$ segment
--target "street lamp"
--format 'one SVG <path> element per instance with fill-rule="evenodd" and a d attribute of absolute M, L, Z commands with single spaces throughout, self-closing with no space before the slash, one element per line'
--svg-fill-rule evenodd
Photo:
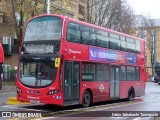
<path fill-rule="evenodd" d="M 155 31 L 151 30 L 151 61 L 152 71 L 152 75 L 153 77 L 154 69 L 154 32 Z"/>
<path fill-rule="evenodd" d="M 50 14 L 50 0 L 47 0 L 47 14 Z"/>

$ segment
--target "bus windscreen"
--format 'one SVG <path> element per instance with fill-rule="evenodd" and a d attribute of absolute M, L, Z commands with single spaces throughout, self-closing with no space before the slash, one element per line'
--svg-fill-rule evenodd
<path fill-rule="evenodd" d="M 57 68 L 54 65 L 54 61 L 52 60 L 49 61 L 47 60 L 26 59 L 22 59 L 19 66 L 19 76 L 21 83 L 27 86 L 32 87 L 43 87 L 47 86 L 51 84 L 55 81 L 57 72 Z"/>
<path fill-rule="evenodd" d="M 34 19 L 29 22 L 26 29 L 26 33 L 24 39 L 24 41 L 34 41 L 51 40 L 60 40 L 61 38 L 62 28 L 62 24 L 63 24 L 61 19 L 57 17 L 47 16 L 43 16 L 45 17 L 39 17 Z"/>

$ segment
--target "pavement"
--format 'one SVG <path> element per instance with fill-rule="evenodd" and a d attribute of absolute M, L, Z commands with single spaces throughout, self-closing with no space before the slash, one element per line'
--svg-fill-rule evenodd
<path fill-rule="evenodd" d="M 0 94 L 3 94 L 1 95 L 6 94 L 9 93 L 7 94 L 12 93 L 16 93 L 16 87 L 17 86 L 13 85 L 8 86 L 6 85 L 2 87 L 2 90 L 0 90 Z M 22 102 L 17 100 L 16 96 L 11 96 L 13 97 L 8 97 L 7 102 L 6 100 L 5 104 L 10 104 L 14 105 L 19 104 L 30 104 L 27 102 Z"/>
<path fill-rule="evenodd" d="M 2 90 L 0 90 L 0 93 L 5 93 L 16 92 L 16 86 L 14 85 L 9 85 L 11 86 L 4 85 L 6 86 L 2 86 Z"/>

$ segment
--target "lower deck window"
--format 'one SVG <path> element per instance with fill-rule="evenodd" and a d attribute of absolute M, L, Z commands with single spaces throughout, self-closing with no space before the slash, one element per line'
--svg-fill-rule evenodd
<path fill-rule="evenodd" d="M 95 81 L 93 80 L 98 81 L 106 81 L 110 78 L 107 77 L 109 76 L 108 73 L 109 73 L 108 64 L 96 63 L 82 63 L 82 80 L 85 81 Z"/>
<path fill-rule="evenodd" d="M 96 80 L 99 81 L 104 81 L 108 80 L 108 71 L 109 73 L 108 69 L 108 65 L 106 64 L 97 64 L 96 67 Z"/>
<path fill-rule="evenodd" d="M 82 63 L 82 80 L 87 81 L 91 81 L 95 79 L 95 64 L 89 63 Z"/>
<path fill-rule="evenodd" d="M 121 80 L 134 81 L 132 80 L 136 81 L 135 80 L 137 81 L 140 80 L 140 67 L 135 66 L 137 67 L 133 66 L 121 66 Z"/>

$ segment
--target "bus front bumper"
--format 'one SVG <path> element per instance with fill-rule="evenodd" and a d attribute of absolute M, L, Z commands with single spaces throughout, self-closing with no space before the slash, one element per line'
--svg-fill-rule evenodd
<path fill-rule="evenodd" d="M 38 104 L 42 104 L 40 103 L 45 104 L 53 104 L 63 106 L 63 100 L 61 95 L 55 95 L 57 94 L 53 95 L 46 95 L 42 96 L 36 95 L 31 95 L 19 93 L 17 93 L 17 100 L 27 102 Z"/>

